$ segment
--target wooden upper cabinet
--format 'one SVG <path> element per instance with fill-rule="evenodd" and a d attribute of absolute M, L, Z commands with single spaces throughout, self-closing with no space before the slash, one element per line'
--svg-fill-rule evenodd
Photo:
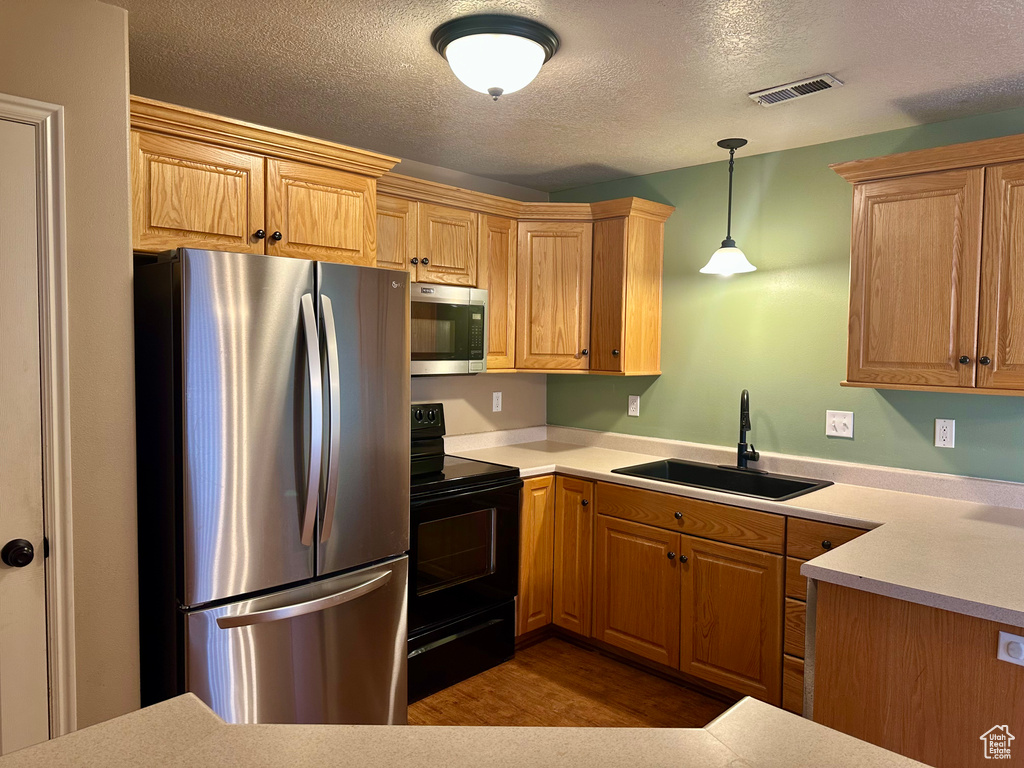
<path fill-rule="evenodd" d="M 530 222 L 519 223 L 519 243 L 517 259 L 517 322 L 516 367 L 533 369 L 584 370 L 589 369 L 592 224 L 588 222 Z"/>
<path fill-rule="evenodd" d="M 682 535 L 679 552 L 687 559 L 680 564 L 682 580 L 680 671 L 777 705 L 781 704 L 784 560 L 781 556 Z"/>
<path fill-rule="evenodd" d="M 592 582 L 594 539 L 594 483 L 574 478 L 559 476 L 556 481 L 553 584 L 553 623 L 559 626 L 587 637 L 591 635 Z"/>
<path fill-rule="evenodd" d="M 680 579 L 678 557 L 681 534 L 597 514 L 594 589 L 594 638 L 659 663 L 676 667 L 679 661 Z"/>
<path fill-rule="evenodd" d="M 857 184 L 854 193 L 854 221 L 851 260 L 851 292 L 848 357 L 848 381 L 967 387 L 974 385 L 982 227 L 983 169 L 971 169 L 940 172 Z M 967 365 L 960 362 L 961 355 L 969 359 Z"/>
<path fill-rule="evenodd" d="M 517 607 L 516 634 L 520 635 L 544 627 L 552 622 L 554 524 L 555 520 L 555 485 L 553 476 L 524 479 L 520 519 L 520 565 Z"/>
<path fill-rule="evenodd" d="M 665 218 L 640 215 L 597 220 L 594 224 L 593 247 L 593 273 L 590 369 L 595 371 L 639 375 L 660 375 L 662 276 Z"/>
<path fill-rule="evenodd" d="M 376 246 L 375 180 L 339 170 L 273 159 L 267 159 L 267 254 L 368 266 L 375 265 Z"/>
<path fill-rule="evenodd" d="M 378 194 L 376 200 L 377 246 L 376 265 L 380 267 L 414 272 L 414 266 L 410 260 L 416 256 L 418 231 L 416 224 L 417 202 Z"/>
<path fill-rule="evenodd" d="M 517 226 L 515 221 L 504 217 L 482 215 L 480 220 L 479 268 L 477 286 L 488 291 L 488 344 L 487 369 L 510 369 L 515 367 L 516 303 Z"/>
<path fill-rule="evenodd" d="M 263 253 L 264 242 L 253 235 L 264 227 L 264 159 L 260 156 L 179 138 L 133 131 L 131 137 L 133 212 L 133 247 L 138 250 L 156 252 L 181 247 L 190 247 L 248 253 Z"/>
<path fill-rule="evenodd" d="M 977 386 L 986 388 L 1024 390 L 1024 162 L 1019 162 L 986 168 L 986 180 L 980 316 L 980 335 L 977 352 L 979 360 Z M 983 358 L 991 361 L 985 366 Z"/>
<path fill-rule="evenodd" d="M 478 213 L 439 205 L 418 203 L 418 226 L 419 230 L 416 272 L 416 281 L 423 282 L 475 287 L 477 283 L 478 239 Z"/>

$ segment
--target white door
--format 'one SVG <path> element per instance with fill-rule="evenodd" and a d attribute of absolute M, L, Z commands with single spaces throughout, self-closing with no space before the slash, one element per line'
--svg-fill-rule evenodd
<path fill-rule="evenodd" d="M 23 563 L 28 559 L 26 550 L 4 546 L 22 538 L 35 550 L 30 562 L 20 567 L 0 562 L 0 755 L 48 739 L 49 733 L 45 573 L 43 551 L 43 502 L 39 292 L 37 226 L 37 157 L 35 128 L 26 124 L 0 119 L 0 548 L 11 563 Z"/>

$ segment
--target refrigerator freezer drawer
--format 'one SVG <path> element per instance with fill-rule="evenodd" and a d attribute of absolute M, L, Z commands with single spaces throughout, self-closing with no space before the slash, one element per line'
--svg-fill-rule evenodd
<path fill-rule="evenodd" d="M 186 614 L 186 686 L 228 723 L 286 723 L 405 724 L 407 720 L 407 596 L 408 558 L 402 557 L 361 570 L 241 602 Z"/>

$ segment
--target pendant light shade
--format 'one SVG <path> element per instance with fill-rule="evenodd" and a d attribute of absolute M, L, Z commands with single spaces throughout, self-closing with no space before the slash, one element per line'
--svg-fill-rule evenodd
<path fill-rule="evenodd" d="M 750 263 L 743 252 L 736 245 L 735 241 L 731 237 L 731 214 L 734 160 L 735 150 L 747 145 L 747 140 L 740 138 L 733 138 L 720 140 L 717 145 L 730 151 L 729 167 L 729 183 L 727 225 L 727 234 L 720 248 L 713 253 L 709 261 L 699 272 L 706 274 L 715 274 L 725 276 L 741 273 L 756 271 L 756 267 Z"/>
<path fill-rule="evenodd" d="M 431 36 L 431 43 L 447 61 L 456 77 L 473 90 L 490 95 L 495 101 L 502 95 L 520 90 L 535 78 L 543 65 L 558 50 L 559 40 L 553 31 L 530 19 L 510 16 L 482 14 L 452 20 L 438 27 Z"/>

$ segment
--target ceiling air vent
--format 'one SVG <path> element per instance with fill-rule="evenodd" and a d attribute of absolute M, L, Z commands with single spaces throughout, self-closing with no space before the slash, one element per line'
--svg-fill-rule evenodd
<path fill-rule="evenodd" d="M 843 82 L 828 73 L 766 89 L 749 93 L 749 97 L 762 106 L 767 107 L 829 89 L 842 86 Z"/>

